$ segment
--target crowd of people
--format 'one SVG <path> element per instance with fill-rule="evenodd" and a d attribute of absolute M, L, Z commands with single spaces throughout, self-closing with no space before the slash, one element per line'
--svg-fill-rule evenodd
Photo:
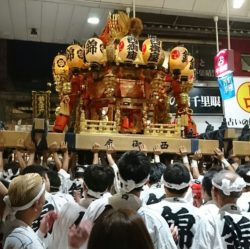
<path fill-rule="evenodd" d="M 24 150 L 24 141 L 18 141 L 16 150 L 8 152 L 0 140 L 0 248 L 9 249 L 65 249 L 70 248 L 78 249 L 173 249 L 250 249 L 250 168 L 249 157 L 242 158 L 231 155 L 229 159 L 225 158 L 222 150 L 215 148 L 214 156 L 203 156 L 200 150 L 189 156 L 185 147 L 180 146 L 179 151 L 176 155 L 162 153 L 160 146 L 155 144 L 153 155 L 149 154 L 145 145 L 139 144 L 137 150 L 128 151 L 116 158 L 115 145 L 111 143 L 107 145 L 105 156 L 100 159 L 100 148 L 99 144 L 94 144 L 92 149 L 93 159 L 91 164 L 78 164 L 76 152 L 69 152 L 65 142 L 59 144 L 55 142 L 48 146 L 46 157 L 37 152 L 35 146 L 29 146 Z"/>

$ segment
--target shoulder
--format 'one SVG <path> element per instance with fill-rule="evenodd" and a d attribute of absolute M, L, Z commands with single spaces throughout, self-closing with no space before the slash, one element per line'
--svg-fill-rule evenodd
<path fill-rule="evenodd" d="M 108 198 L 104 197 L 99 199 L 98 199 L 92 202 L 89 206 L 85 213 L 84 218 L 89 219 L 90 221 L 94 222 L 105 209 L 105 207 L 108 203 Z"/>
<path fill-rule="evenodd" d="M 14 248 L 12 249 L 19 248 L 36 248 L 36 240 L 38 239 L 36 235 L 33 231 L 34 230 L 24 227 L 20 227 L 16 228 L 10 233 L 6 239 L 4 244 L 4 248 Z"/>

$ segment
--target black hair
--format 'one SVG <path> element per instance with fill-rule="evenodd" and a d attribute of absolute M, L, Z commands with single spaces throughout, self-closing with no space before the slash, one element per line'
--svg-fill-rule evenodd
<path fill-rule="evenodd" d="M 149 175 L 150 169 L 150 161 L 149 159 L 143 152 L 139 151 L 129 151 L 124 153 L 118 161 L 117 165 L 119 169 L 119 172 L 121 176 L 124 180 L 134 180 L 136 184 L 140 182 L 144 179 Z"/>
<path fill-rule="evenodd" d="M 47 173 L 50 183 L 50 192 L 58 192 L 60 188 L 61 184 L 61 180 L 57 172 L 56 172 L 52 170 L 48 170 Z"/>
<path fill-rule="evenodd" d="M 237 168 L 236 173 L 242 177 L 246 183 L 250 183 L 250 175 L 247 175 L 247 174 L 250 170 L 250 165 L 241 165 Z"/>
<path fill-rule="evenodd" d="M 160 182 L 161 178 L 166 167 L 166 165 L 162 163 L 151 163 L 150 166 L 150 172 L 149 183 L 152 184 L 159 182 Z"/>
<path fill-rule="evenodd" d="M 22 174 L 35 173 L 39 174 L 41 177 L 45 178 L 46 175 L 48 171 L 48 169 L 40 165 L 33 164 L 33 165 L 28 166 L 22 170 Z"/>
<path fill-rule="evenodd" d="M 204 177 L 202 181 L 202 187 L 203 189 L 211 199 L 212 197 L 211 191 L 212 189 L 212 179 L 214 176 L 219 170 L 217 170 L 214 168 L 212 169 L 211 169 L 207 172 L 204 174 Z"/>
<path fill-rule="evenodd" d="M 108 166 L 98 165 L 90 165 L 85 169 L 84 176 L 84 181 L 89 189 L 96 192 L 103 192 L 113 184 L 114 178 L 114 172 L 112 168 Z"/>
<path fill-rule="evenodd" d="M 170 165 L 166 168 L 166 169 L 164 173 L 164 180 L 169 183 L 176 184 L 186 183 L 190 182 L 190 174 L 188 170 L 184 165 L 185 164 L 177 162 Z M 188 190 L 189 186 L 179 190 L 166 187 L 170 193 L 179 194 L 183 194 Z"/>

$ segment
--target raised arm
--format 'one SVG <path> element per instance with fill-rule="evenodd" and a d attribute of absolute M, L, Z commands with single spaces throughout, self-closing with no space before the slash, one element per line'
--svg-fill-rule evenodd
<path fill-rule="evenodd" d="M 160 163 L 160 155 L 162 154 L 162 150 L 159 144 L 158 144 L 153 147 L 154 157 L 154 162 L 156 163 Z"/>
<path fill-rule="evenodd" d="M 58 146 L 57 142 L 53 142 L 53 143 L 49 145 L 49 151 L 52 155 L 53 158 L 55 162 L 56 167 L 58 171 L 62 168 L 62 162 L 59 158 L 57 151 L 59 150 L 59 144 Z"/>
<path fill-rule="evenodd" d="M 69 155 L 67 142 L 63 142 L 65 141 L 61 142 L 60 147 L 61 150 L 63 154 L 63 160 L 62 167 L 67 173 L 69 168 L 69 163 L 70 159 Z"/>
<path fill-rule="evenodd" d="M 195 151 L 195 152 L 192 159 L 191 166 L 191 172 L 193 176 L 194 179 L 198 179 L 200 175 L 199 168 L 198 169 L 198 164 L 202 157 L 202 154 L 200 150 L 199 150 Z"/>
<path fill-rule="evenodd" d="M 100 144 L 96 143 L 92 146 L 93 158 L 93 160 L 92 164 L 98 164 L 99 162 L 99 156 Z"/>
<path fill-rule="evenodd" d="M 232 166 L 227 160 L 224 155 L 224 151 L 219 149 L 220 148 L 215 148 L 214 153 L 215 151 L 215 156 L 221 163 L 223 168 L 224 168 L 233 172 L 235 172 L 234 168 Z"/>

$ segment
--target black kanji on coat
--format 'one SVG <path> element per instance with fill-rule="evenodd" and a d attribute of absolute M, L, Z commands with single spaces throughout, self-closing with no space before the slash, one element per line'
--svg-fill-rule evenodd
<path fill-rule="evenodd" d="M 173 224 L 178 227 L 179 238 L 178 245 L 180 249 L 189 248 L 191 247 L 194 235 L 191 229 L 195 223 L 195 219 L 193 215 L 189 213 L 188 209 L 184 208 L 181 208 L 178 212 L 174 213 L 172 211 L 170 207 L 164 206 L 163 208 L 162 217 L 166 220 L 170 227 Z"/>
<path fill-rule="evenodd" d="M 250 247 L 250 221 L 247 217 L 242 217 L 237 223 L 233 220 L 231 216 L 226 215 L 224 218 L 225 222 L 223 230 L 221 236 L 224 240 L 227 245 L 227 249 L 249 249 Z"/>

